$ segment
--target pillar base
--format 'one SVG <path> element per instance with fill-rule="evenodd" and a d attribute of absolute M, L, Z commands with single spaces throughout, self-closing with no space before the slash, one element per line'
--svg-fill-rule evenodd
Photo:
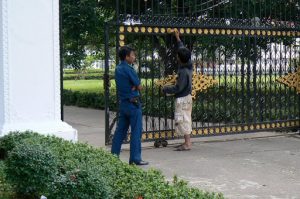
<path fill-rule="evenodd" d="M 5 135 L 9 133 L 10 132 L 17 131 L 22 132 L 27 131 L 31 131 L 39 133 L 45 135 L 53 135 L 64 139 L 67 140 L 75 142 L 79 140 L 78 139 L 77 130 L 71 127 L 71 126 L 64 122 L 60 121 L 55 121 L 57 122 L 45 122 L 25 123 L 21 123 L 5 124 L 1 126 L 0 127 L 0 137 Z"/>

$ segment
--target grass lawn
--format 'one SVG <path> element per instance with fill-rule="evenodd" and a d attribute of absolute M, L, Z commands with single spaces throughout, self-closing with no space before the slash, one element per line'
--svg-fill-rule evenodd
<path fill-rule="evenodd" d="M 91 92 L 104 92 L 103 85 L 103 80 L 64 80 L 63 85 L 64 83 L 64 89 L 66 89 L 74 91 Z"/>
<path fill-rule="evenodd" d="M 64 86 L 63 84 L 64 89 L 75 91 L 88 92 L 104 92 L 103 84 L 103 80 L 64 80 L 63 82 Z M 152 80 L 148 80 L 142 79 L 142 85 L 146 87 L 146 83 L 148 87 L 150 86 L 151 88 L 151 84 Z M 111 85 L 110 89 L 115 89 L 115 82 L 116 81 L 112 80 L 110 81 Z"/>

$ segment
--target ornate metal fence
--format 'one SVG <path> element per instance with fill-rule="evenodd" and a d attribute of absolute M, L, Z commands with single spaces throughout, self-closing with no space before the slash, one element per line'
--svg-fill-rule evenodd
<path fill-rule="evenodd" d="M 177 68 L 174 37 L 170 32 L 176 27 L 180 32 L 184 43 L 192 52 L 192 60 L 194 65 L 193 88 L 193 129 L 192 136 L 204 136 L 273 130 L 299 129 L 300 107 L 300 12 L 300 5 L 297 1 L 265 0 L 252 1 L 248 0 L 152 0 L 144 1 L 128 0 L 126 1 L 116 1 L 116 21 L 106 25 L 106 91 L 106 143 L 109 144 L 117 122 L 117 101 L 113 77 L 109 75 L 109 67 L 108 63 L 110 47 L 117 46 L 129 45 L 135 48 L 138 56 L 137 63 L 137 70 L 144 86 L 142 93 L 143 107 L 143 141 L 149 141 L 159 139 L 172 139 L 179 138 L 174 134 L 173 109 L 173 98 L 161 95 L 160 86 L 167 83 L 174 83 Z M 109 39 L 110 34 L 116 35 L 116 41 L 112 43 Z M 127 141 L 131 138 L 129 133 Z"/>

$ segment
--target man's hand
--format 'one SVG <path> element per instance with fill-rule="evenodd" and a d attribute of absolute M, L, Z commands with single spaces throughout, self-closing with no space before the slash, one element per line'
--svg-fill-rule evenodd
<path fill-rule="evenodd" d="M 178 30 L 179 29 L 174 29 L 174 33 L 177 40 L 178 42 L 182 41 L 180 39 L 180 34 Z"/>
<path fill-rule="evenodd" d="M 132 91 L 137 90 L 139 91 L 142 90 L 142 86 L 140 85 L 138 86 L 134 86 L 132 87 Z"/>

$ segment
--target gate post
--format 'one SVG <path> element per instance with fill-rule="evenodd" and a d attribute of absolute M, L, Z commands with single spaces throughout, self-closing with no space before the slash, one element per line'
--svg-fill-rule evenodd
<path fill-rule="evenodd" d="M 110 133 L 109 126 L 109 80 L 109 44 L 108 23 L 105 23 L 105 73 L 103 78 L 104 78 L 105 99 L 105 144 L 107 145 L 109 142 L 109 137 Z"/>
<path fill-rule="evenodd" d="M 21 1 L 1 0 L 0 3 L 0 136 L 3 136 L 12 131 L 25 131 L 29 130 L 48 135 L 54 135 L 69 140 L 77 141 L 77 130 L 61 120 L 61 90 L 60 86 L 61 82 L 60 70 L 59 9 L 59 0 L 39 1 Z"/>

